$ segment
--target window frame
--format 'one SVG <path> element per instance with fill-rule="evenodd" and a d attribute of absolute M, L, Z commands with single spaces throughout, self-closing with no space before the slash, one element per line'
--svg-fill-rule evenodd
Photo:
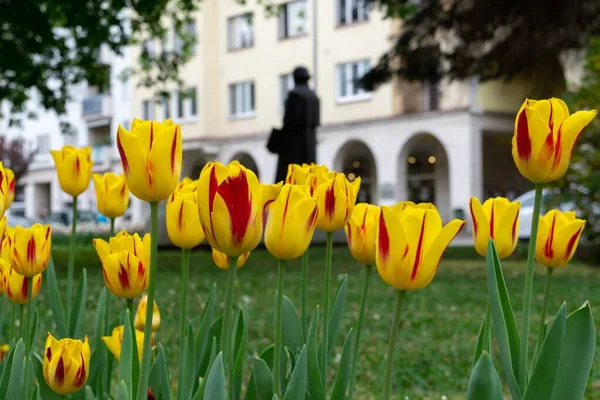
<path fill-rule="evenodd" d="M 254 80 L 247 80 L 245 81 L 236 82 L 228 84 L 228 96 L 229 110 L 228 108 L 229 119 L 233 120 L 238 119 L 254 118 L 256 115 L 256 84 Z M 248 110 L 242 111 L 237 110 L 243 107 L 247 102 L 250 107 Z M 246 93 L 246 88 L 248 88 L 248 93 Z"/>
<path fill-rule="evenodd" d="M 335 68 L 335 95 L 336 103 L 340 104 L 371 100 L 374 92 L 355 87 L 354 81 L 360 79 L 364 74 L 370 70 L 371 66 L 371 61 L 367 57 L 367 59 L 338 63 Z M 356 70 L 356 75 L 354 75 L 354 70 Z M 345 80 L 345 85 L 341 83 Z"/>
<path fill-rule="evenodd" d="M 336 26 L 347 26 L 364 22 L 368 22 L 370 18 L 370 12 L 369 3 L 365 0 L 336 0 Z M 356 17 L 355 19 L 353 11 L 356 9 Z"/>
<path fill-rule="evenodd" d="M 255 36 L 254 27 L 253 23 L 248 21 L 248 19 L 253 22 L 254 16 L 252 12 L 245 13 L 228 17 L 226 26 L 227 32 L 226 39 L 227 37 L 227 47 L 228 51 L 241 51 L 241 50 L 253 48 L 255 43 Z M 236 35 L 238 30 L 240 29 L 239 22 L 237 21 L 242 21 L 243 19 L 249 28 L 250 36 L 250 43 L 245 46 L 242 39 L 238 40 Z"/>
<path fill-rule="evenodd" d="M 308 8 L 308 0 L 293 0 L 288 2 L 280 4 L 280 10 L 278 16 L 278 39 L 281 40 L 291 39 L 300 37 L 307 36 L 309 31 Z M 289 25 L 290 20 L 289 13 L 289 7 L 298 3 L 304 3 L 304 31 L 292 31 Z"/>
<path fill-rule="evenodd" d="M 151 99 L 146 99 L 142 101 L 142 115 L 144 120 L 153 120 L 155 111 L 154 108 L 154 101 Z"/>

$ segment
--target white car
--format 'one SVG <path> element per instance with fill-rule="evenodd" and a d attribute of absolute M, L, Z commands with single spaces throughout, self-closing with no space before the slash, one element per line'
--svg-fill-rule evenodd
<path fill-rule="evenodd" d="M 535 191 L 532 190 L 523 194 L 513 201 L 521 201 L 519 232 L 519 239 L 529 240 L 531 227 L 535 195 Z M 574 210 L 574 203 L 570 201 L 566 202 L 561 200 L 558 193 L 550 189 L 543 189 L 541 213 L 542 215 L 546 213 L 548 209 L 555 208 L 565 211 Z"/>

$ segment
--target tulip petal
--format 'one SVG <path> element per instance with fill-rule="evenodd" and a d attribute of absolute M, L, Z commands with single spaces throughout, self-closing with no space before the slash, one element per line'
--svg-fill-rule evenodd
<path fill-rule="evenodd" d="M 412 281 L 416 280 L 421 268 L 426 249 L 430 247 L 433 241 L 442 229 L 442 220 L 437 211 L 414 208 L 404 214 L 401 221 L 407 239 L 409 244 L 406 260 L 411 266 L 410 277 Z"/>
<path fill-rule="evenodd" d="M 510 203 L 500 216 L 498 219 L 498 223 L 494 235 L 494 240 L 498 253 L 499 258 L 503 259 L 511 255 L 516 247 L 518 240 L 520 203 Z"/>
<path fill-rule="evenodd" d="M 152 179 L 152 187 L 154 196 L 163 199 L 168 197 L 173 191 L 177 185 L 181 171 L 182 157 L 182 144 L 181 131 L 178 125 L 165 127 L 154 133 L 155 134 L 154 143 L 148 157 L 150 172 Z"/>
<path fill-rule="evenodd" d="M 379 228 L 376 237 L 377 246 L 376 257 L 376 263 L 377 269 L 382 279 L 392 286 L 401 289 L 408 289 L 410 285 L 410 270 L 402 268 L 408 249 L 407 239 L 401 222 L 391 207 L 386 206 L 382 206 L 379 224 Z"/>
<path fill-rule="evenodd" d="M 566 265 L 571 259 L 575 253 L 579 240 L 585 225 L 585 220 L 578 219 L 569 223 L 557 231 L 555 235 L 555 243 L 557 258 L 562 258 L 563 265 Z"/>
<path fill-rule="evenodd" d="M 473 235 L 475 248 L 478 254 L 484 257 L 486 256 L 488 242 L 490 238 L 490 224 L 485 214 L 482 206 L 478 199 L 473 196 L 470 201 L 470 209 L 473 225 Z"/>

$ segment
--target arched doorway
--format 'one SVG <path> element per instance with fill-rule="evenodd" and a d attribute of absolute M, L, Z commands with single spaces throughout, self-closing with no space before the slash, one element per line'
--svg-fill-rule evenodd
<path fill-rule="evenodd" d="M 447 154 L 443 146 L 437 138 L 430 134 L 423 133 L 416 135 L 409 139 L 402 149 L 398 165 L 399 199 L 416 202 L 430 202 L 436 205 L 443 219 L 447 220 L 451 217 L 448 160 Z"/>
<path fill-rule="evenodd" d="M 249 154 L 245 152 L 237 152 L 232 159 L 233 160 L 237 160 L 242 165 L 248 169 L 249 169 L 255 173 L 259 181 L 260 181 L 260 177 L 258 167 L 253 157 Z"/>
<path fill-rule="evenodd" d="M 357 140 L 353 140 L 344 144 L 340 149 L 335 157 L 334 166 L 336 170 L 345 174 L 349 181 L 354 181 L 357 177 L 361 177 L 361 185 L 359 193 L 357 197 L 357 203 L 370 203 L 377 204 L 377 171 L 374 157 L 371 151 L 365 143 Z"/>

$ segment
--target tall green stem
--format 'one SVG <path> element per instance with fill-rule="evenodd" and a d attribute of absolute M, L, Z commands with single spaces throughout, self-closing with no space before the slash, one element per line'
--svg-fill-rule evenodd
<path fill-rule="evenodd" d="M 306 302 L 307 298 L 307 279 L 308 257 L 308 248 L 303 254 L 301 260 L 302 265 L 301 276 L 301 325 L 303 336 L 306 341 L 307 335 L 307 306 Z"/>
<path fill-rule="evenodd" d="M 24 307 L 26 307 L 22 304 L 20 304 L 19 307 L 19 337 L 25 339 L 25 335 L 24 331 L 25 327 L 24 318 Z"/>
<path fill-rule="evenodd" d="M 352 400 L 354 395 L 355 372 L 357 363 L 361 332 L 366 305 L 368 293 L 369 282 L 371 274 L 372 266 L 368 265 L 365 265 L 364 270 L 365 271 L 364 278 L 364 283 L 361 298 L 360 308 L 359 313 L 356 330 L 356 335 L 354 347 L 351 371 L 350 379 L 351 379 L 349 387 L 349 394 L 348 399 Z"/>
<path fill-rule="evenodd" d="M 325 275 L 324 307 L 323 322 L 322 354 L 321 365 L 322 380 L 324 391 L 324 393 L 327 393 L 327 368 L 329 352 L 328 346 L 329 330 L 329 321 L 330 317 L 329 312 L 329 304 L 331 280 L 332 258 L 332 240 L 333 232 L 326 232 L 326 252 Z"/>
<path fill-rule="evenodd" d="M 179 376 L 182 377 L 184 368 L 184 351 L 186 341 L 185 332 L 186 334 L 187 312 L 187 295 L 189 283 L 189 279 L 190 249 L 182 249 L 181 254 L 181 292 L 180 305 L 181 309 L 180 314 L 180 353 Z M 179 385 L 179 390 L 183 389 L 184 385 Z M 180 392 L 178 397 L 182 397 L 182 393 Z"/>
<path fill-rule="evenodd" d="M 130 312 L 133 318 L 135 318 L 134 303 L 134 299 L 132 298 L 130 299 L 126 299 L 127 308 Z"/>
<path fill-rule="evenodd" d="M 283 294 L 285 274 L 285 261 L 280 259 L 279 258 L 278 269 L 277 303 L 276 324 L 276 333 L 274 355 L 274 380 L 273 378 L 274 386 L 273 391 L 281 398 L 283 398 L 281 384 L 281 358 L 283 343 L 283 328 L 282 324 L 283 314 Z"/>
<path fill-rule="evenodd" d="M 486 310 L 484 330 L 483 341 L 483 345 L 482 349 L 487 352 L 490 356 L 491 358 L 491 338 L 490 334 L 491 330 L 491 310 L 489 302 L 489 300 L 487 306 Z"/>
<path fill-rule="evenodd" d="M 151 243 L 150 266 L 147 303 L 148 305 L 146 312 L 143 347 L 141 365 L 137 395 L 137 400 L 146 400 L 148 393 L 148 387 L 151 362 L 151 349 L 152 321 L 155 292 L 155 281 L 158 250 L 158 202 L 150 202 L 151 214 Z"/>
<path fill-rule="evenodd" d="M 542 342 L 543 342 L 544 336 L 545 318 L 549 293 L 550 285 L 553 272 L 553 268 L 547 268 L 547 272 L 544 291 L 544 295 L 542 307 L 540 324 L 540 328 L 538 336 L 538 346 L 541 346 Z"/>
<path fill-rule="evenodd" d="M 527 369 L 528 351 L 529 328 L 531 308 L 531 303 L 536 245 L 543 188 L 542 184 L 535 184 L 535 194 L 534 205 L 529 242 L 527 262 L 524 293 L 522 320 L 522 327 L 519 358 L 519 385 L 523 391 L 527 385 L 528 375 Z"/>
<path fill-rule="evenodd" d="M 115 218 L 110 218 L 110 237 L 113 237 L 115 233 L 114 231 L 115 229 Z"/>
<path fill-rule="evenodd" d="M 237 257 L 230 257 L 230 263 L 228 271 L 228 276 L 225 307 L 222 327 L 221 340 L 221 349 L 226 365 L 226 369 L 228 373 L 228 378 L 229 400 L 233 400 L 234 387 L 233 382 L 233 373 L 234 367 L 231 335 L 232 327 L 233 305 L 237 267 Z"/>
<path fill-rule="evenodd" d="M 390 334 L 388 346 L 386 365 L 384 379 L 384 389 L 383 400 L 389 400 L 391 397 L 392 376 L 394 353 L 394 349 L 396 341 L 397 333 L 399 329 L 399 325 L 402 307 L 406 292 L 402 290 L 398 290 L 396 304 Z"/>
<path fill-rule="evenodd" d="M 11 306 L 12 308 L 10 321 L 9 328 L 9 334 L 8 341 L 6 342 L 10 343 L 14 337 L 15 333 L 15 326 L 16 312 L 17 304 L 11 302 Z"/>
<path fill-rule="evenodd" d="M 28 399 L 31 397 L 29 392 L 31 387 L 30 376 L 29 371 L 31 364 L 31 340 L 32 336 L 31 331 L 31 319 L 32 309 L 31 305 L 33 298 L 32 294 L 33 288 L 33 278 L 25 278 L 27 281 L 27 307 L 26 324 L 25 335 L 26 333 L 25 342 L 26 351 L 25 354 L 25 368 L 24 391 L 24 398 Z"/>
<path fill-rule="evenodd" d="M 71 315 L 72 297 L 73 279 L 75 256 L 76 224 L 77 226 L 77 196 L 74 195 L 72 205 L 72 213 L 71 234 L 69 252 L 68 264 L 67 287 L 67 315 Z"/>

